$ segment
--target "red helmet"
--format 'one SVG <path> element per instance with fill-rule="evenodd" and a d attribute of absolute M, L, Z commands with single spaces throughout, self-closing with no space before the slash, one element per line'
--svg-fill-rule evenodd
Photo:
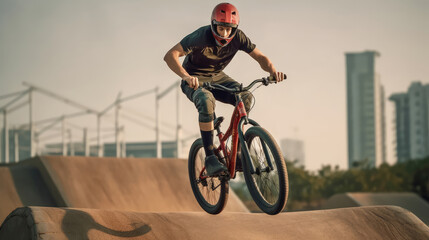
<path fill-rule="evenodd" d="M 219 3 L 213 10 L 211 18 L 211 28 L 212 32 L 217 44 L 221 46 L 226 46 L 232 40 L 236 33 L 238 27 L 239 21 L 239 15 L 238 11 L 235 6 L 229 3 Z M 227 37 L 223 37 L 218 34 L 217 29 L 218 24 L 220 26 L 232 27 L 232 33 Z"/>

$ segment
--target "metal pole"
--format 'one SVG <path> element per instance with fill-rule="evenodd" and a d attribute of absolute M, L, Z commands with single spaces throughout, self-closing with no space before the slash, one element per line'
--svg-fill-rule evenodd
<path fill-rule="evenodd" d="M 17 129 L 15 129 L 14 132 L 14 159 L 15 161 L 13 162 L 19 162 L 19 134 Z"/>
<path fill-rule="evenodd" d="M 172 90 L 177 87 L 177 83 L 174 83 L 171 85 L 166 89 L 163 92 L 159 93 L 159 87 L 156 88 L 156 142 L 157 154 L 157 158 L 161 158 L 162 156 L 162 145 L 160 137 L 160 126 L 159 107 L 159 102 L 161 98 L 162 98 Z"/>
<path fill-rule="evenodd" d="M 3 110 L 4 116 L 4 147 L 5 145 L 4 152 L 4 161 L 5 163 L 9 163 L 9 134 L 7 118 L 7 110 L 5 109 Z"/>
<path fill-rule="evenodd" d="M 29 120 L 30 138 L 30 157 L 34 157 L 35 156 L 34 137 L 34 131 L 33 114 L 33 102 L 32 95 L 33 91 L 32 88 L 30 88 L 29 93 Z"/>
<path fill-rule="evenodd" d="M 89 147 L 88 134 L 87 128 L 84 128 L 83 131 L 83 142 L 84 152 L 84 156 L 89 156 L 89 149 L 90 151 Z"/>
<path fill-rule="evenodd" d="M 121 144 L 122 142 L 121 151 L 121 156 L 122 158 L 126 158 L 127 157 L 126 154 L 126 148 L 125 133 L 125 126 L 122 126 L 121 129 Z"/>
<path fill-rule="evenodd" d="M 100 129 L 101 119 L 101 115 L 99 114 L 97 114 L 97 145 L 98 157 L 102 157 L 103 156 L 101 142 Z"/>
<path fill-rule="evenodd" d="M 158 91 L 159 93 L 159 89 L 157 86 L 156 91 L 156 99 L 155 97 L 156 103 L 156 107 L 155 105 L 156 113 L 156 156 L 157 158 L 161 158 L 162 156 L 162 147 L 160 137 L 160 125 L 159 108 L 159 98 Z"/>
<path fill-rule="evenodd" d="M 181 95 L 180 80 L 179 83 L 177 86 L 177 97 L 176 101 L 177 125 L 176 139 L 177 155 L 176 157 L 179 158 L 181 157 L 182 145 L 182 132 L 181 120 L 180 97 Z"/>
<path fill-rule="evenodd" d="M 74 145 L 72 141 L 72 134 L 71 129 L 68 129 L 67 131 L 69 139 L 70 155 L 70 156 L 74 156 L 75 154 L 75 152 Z"/>
<path fill-rule="evenodd" d="M 36 132 L 36 128 L 34 134 L 35 152 L 35 155 L 39 155 L 39 135 L 37 131 Z"/>
<path fill-rule="evenodd" d="M 64 97 L 59 94 L 54 93 L 50 91 L 46 90 L 31 84 L 24 82 L 23 83 L 24 85 L 33 88 L 31 89 L 42 93 L 53 98 L 55 98 L 64 102 L 69 105 L 71 105 L 80 109 L 86 110 L 88 113 L 92 113 L 96 114 L 98 113 L 97 111 L 78 103 Z"/>
<path fill-rule="evenodd" d="M 62 121 L 62 155 L 65 156 L 67 155 L 67 151 L 66 138 L 66 128 L 65 119 L 63 116 Z"/>
<path fill-rule="evenodd" d="M 116 105 L 115 112 L 115 133 L 116 151 L 116 156 L 117 158 L 121 157 L 121 151 L 120 140 L 120 136 L 119 117 L 120 104 L 119 103 Z"/>
<path fill-rule="evenodd" d="M 8 103 L 1 107 L 0 108 L 2 110 L 6 109 L 13 104 L 18 101 L 27 94 L 29 90 L 25 90 L 27 91 L 23 91 L 19 96 L 8 102 Z"/>

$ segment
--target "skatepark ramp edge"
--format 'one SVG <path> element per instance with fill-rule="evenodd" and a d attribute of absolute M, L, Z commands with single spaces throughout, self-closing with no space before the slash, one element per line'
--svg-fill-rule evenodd
<path fill-rule="evenodd" d="M 228 212 L 217 215 L 212 215 L 202 212 L 166 212 L 162 213 L 118 211 L 112 210 L 64 208 L 32 207 L 18 208 L 10 214 L 0 228 L 0 239 L 13 239 L 17 240 L 26 239 L 57 239 L 61 240 L 82 239 L 201 239 L 203 235 L 205 239 L 335 239 L 346 239 L 350 240 L 359 239 L 429 239 L 429 228 L 412 213 L 400 207 L 388 206 L 378 206 L 376 207 L 362 207 L 283 213 L 273 216 L 265 214 Z"/>

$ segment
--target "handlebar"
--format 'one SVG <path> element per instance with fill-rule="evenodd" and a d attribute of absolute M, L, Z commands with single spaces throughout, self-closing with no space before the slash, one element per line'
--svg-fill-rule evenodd
<path fill-rule="evenodd" d="M 277 82 L 273 76 L 268 76 L 270 77 L 266 77 L 259 79 L 257 79 L 255 80 L 246 87 L 243 87 L 243 84 L 240 84 L 240 87 L 230 88 L 224 86 L 219 84 L 212 84 L 208 82 L 203 83 L 203 85 L 202 87 L 208 90 L 214 90 L 212 89 L 227 91 L 225 92 L 235 93 L 239 93 L 250 90 L 254 85 L 261 82 L 262 84 L 266 86 L 273 83 L 277 83 Z M 285 80 L 286 78 L 286 74 L 284 78 Z"/>

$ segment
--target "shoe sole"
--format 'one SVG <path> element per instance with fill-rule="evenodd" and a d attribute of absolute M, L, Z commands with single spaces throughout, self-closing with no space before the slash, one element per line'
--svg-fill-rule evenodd
<path fill-rule="evenodd" d="M 218 177 L 223 175 L 227 175 L 228 174 L 227 171 L 229 170 L 222 170 L 218 172 L 215 172 L 215 173 L 208 175 L 210 174 L 207 174 L 209 178 L 210 177 Z"/>

